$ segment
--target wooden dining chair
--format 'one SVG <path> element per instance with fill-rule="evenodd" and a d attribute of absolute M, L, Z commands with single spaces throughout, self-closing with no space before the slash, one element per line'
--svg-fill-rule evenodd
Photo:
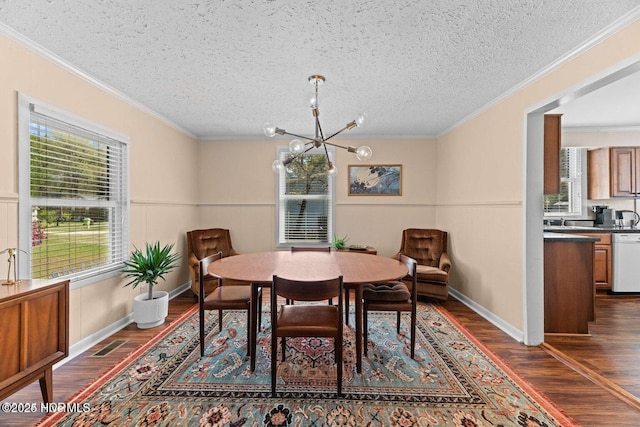
<path fill-rule="evenodd" d="M 292 246 L 291 248 L 291 252 L 329 252 L 331 251 L 331 247 L 305 247 L 307 246 L 300 247 Z"/>
<path fill-rule="evenodd" d="M 415 355 L 416 323 L 416 315 L 417 293 L 416 275 L 417 264 L 414 259 L 401 254 L 398 260 L 407 266 L 408 272 L 406 279 L 410 280 L 412 285 L 410 290 L 403 281 L 394 281 L 385 283 L 373 284 L 367 284 L 363 286 L 363 320 L 364 352 L 365 356 L 367 355 L 368 331 L 368 311 L 397 311 L 397 323 L 396 327 L 398 335 L 400 332 L 401 312 L 410 312 L 410 354 L 413 359 Z"/>
<path fill-rule="evenodd" d="M 291 248 L 291 252 L 324 252 L 329 253 L 331 252 L 331 248 L 330 246 L 326 247 L 322 247 L 296 246 L 292 246 Z M 329 299 L 328 302 L 330 305 L 333 304 L 333 299 Z M 288 300 L 286 304 L 290 304 L 293 302 Z"/>
<path fill-rule="evenodd" d="M 186 232 L 187 242 L 187 261 L 191 277 L 191 288 L 196 298 L 200 295 L 199 290 L 199 260 L 205 257 L 221 251 L 224 258 L 240 254 L 233 248 L 229 229 L 215 228 L 209 229 L 199 229 Z M 208 276 L 205 280 L 205 294 L 210 293 L 218 284 L 219 280 L 212 276 Z M 237 280 L 223 279 L 223 285 L 230 284 L 241 284 Z"/>
<path fill-rule="evenodd" d="M 222 320 L 223 310 L 246 310 L 247 314 L 247 354 L 251 355 L 251 350 L 249 345 L 250 331 L 249 323 L 251 294 L 251 287 L 247 285 L 222 285 L 222 281 L 218 278 L 218 286 L 208 294 L 205 293 L 205 281 L 212 276 L 208 272 L 208 268 L 211 263 L 222 258 L 222 251 L 215 254 L 205 257 L 199 261 L 199 295 L 205 298 L 199 297 L 199 328 L 200 348 L 201 356 L 204 357 L 204 342 L 205 310 L 218 310 L 218 331 L 222 331 Z M 260 288 L 258 296 L 259 305 L 258 308 L 258 325 L 261 325 L 261 302 L 262 300 Z"/>
<path fill-rule="evenodd" d="M 289 280 L 274 275 L 271 290 L 271 315 L 272 331 L 271 354 L 271 376 L 272 396 L 276 397 L 277 357 L 277 339 L 281 338 L 281 345 L 282 361 L 286 360 L 286 337 L 315 337 L 334 338 L 335 359 L 337 368 L 337 392 L 339 397 L 342 393 L 343 327 L 342 297 L 343 291 L 343 280 L 342 276 L 333 279 L 314 281 L 305 281 Z M 340 302 L 336 305 L 312 304 L 307 303 L 337 297 Z M 306 303 L 293 305 L 283 304 L 278 311 L 278 297 Z"/>

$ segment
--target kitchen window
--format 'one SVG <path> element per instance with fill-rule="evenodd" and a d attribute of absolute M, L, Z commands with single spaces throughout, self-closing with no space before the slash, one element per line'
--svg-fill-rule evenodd
<path fill-rule="evenodd" d="M 332 240 L 334 225 L 335 195 L 334 190 L 334 178 L 328 174 L 326 154 L 323 150 L 314 149 L 300 156 L 286 167 L 285 172 L 277 173 L 277 195 L 276 206 L 277 218 L 276 243 L 278 247 L 298 246 L 328 245 Z M 285 160 L 289 154 L 289 147 L 278 147 L 277 152 L 278 159 Z M 328 146 L 328 153 L 333 163 L 334 150 Z"/>
<path fill-rule="evenodd" d="M 586 198 L 583 198 L 583 190 L 586 190 L 586 148 L 570 147 L 561 149 L 560 166 L 561 184 L 560 193 L 556 194 L 544 195 L 544 217 L 563 216 L 581 217 L 586 211 Z"/>
<path fill-rule="evenodd" d="M 19 238 L 21 249 L 28 249 L 28 263 L 21 261 L 22 272 L 29 271 L 29 277 L 35 279 L 70 278 L 74 288 L 120 274 L 122 264 L 127 255 L 128 241 L 128 223 L 127 146 L 125 138 L 67 113 L 21 96 L 19 110 L 20 169 Z"/>

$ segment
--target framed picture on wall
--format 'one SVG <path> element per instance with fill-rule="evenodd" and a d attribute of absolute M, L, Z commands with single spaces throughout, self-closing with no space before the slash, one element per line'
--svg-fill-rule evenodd
<path fill-rule="evenodd" d="M 360 195 L 381 195 L 402 196 L 402 165 L 349 165 L 349 189 L 348 194 L 353 196 Z"/>

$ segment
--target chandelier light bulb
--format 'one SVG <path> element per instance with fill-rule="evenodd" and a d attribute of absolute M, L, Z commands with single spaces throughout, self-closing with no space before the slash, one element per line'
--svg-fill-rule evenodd
<path fill-rule="evenodd" d="M 371 148 L 367 146 L 360 146 L 356 151 L 356 157 L 360 160 L 368 160 L 372 158 L 373 153 Z"/>
<path fill-rule="evenodd" d="M 330 176 L 334 176 L 336 175 L 338 170 L 337 169 L 333 164 L 332 162 L 328 162 L 328 175 Z"/>
<path fill-rule="evenodd" d="M 295 155 L 298 154 L 302 153 L 304 151 L 305 145 L 300 139 L 293 139 L 289 144 L 289 149 L 290 153 Z"/>
<path fill-rule="evenodd" d="M 361 126 L 367 121 L 368 117 L 366 113 L 360 113 L 360 114 L 355 121 L 358 126 Z"/>
<path fill-rule="evenodd" d="M 280 160 L 275 160 L 272 164 L 272 169 L 274 173 L 279 173 L 284 171 L 285 169 L 285 167 L 282 161 Z"/>
<path fill-rule="evenodd" d="M 274 137 L 276 133 L 276 126 L 271 124 L 272 123 L 266 123 L 263 129 L 265 136 L 270 137 Z"/>
<path fill-rule="evenodd" d="M 308 106 L 312 109 L 320 107 L 319 106 L 319 97 L 317 93 L 311 93 L 311 94 L 307 96 L 307 102 Z"/>

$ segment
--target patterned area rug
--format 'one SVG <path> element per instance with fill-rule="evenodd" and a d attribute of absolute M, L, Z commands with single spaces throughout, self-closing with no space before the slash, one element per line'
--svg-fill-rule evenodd
<path fill-rule="evenodd" d="M 288 339 L 286 361 L 278 364 L 278 396 L 272 399 L 270 389 L 270 333 L 268 312 L 264 312 L 262 328 L 258 338 L 258 355 L 255 373 L 251 373 L 246 355 L 246 316 L 244 312 L 225 312 L 222 332 L 218 332 L 217 313 L 207 317 L 207 345 L 204 358 L 200 357 L 198 337 L 198 319 L 196 307 L 192 308 L 155 338 L 134 352 L 72 399 L 70 406 L 84 412 L 56 413 L 42 419 L 40 425 L 79 426 L 431 426 L 566 426 L 577 425 L 480 343 L 441 306 L 420 303 L 418 311 L 416 354 L 415 361 L 409 357 L 409 337 L 395 331 L 395 313 L 374 313 L 370 315 L 368 357 L 363 359 L 362 375 L 356 373 L 354 332 L 345 327 L 343 396 L 337 397 L 333 343 L 322 339 Z M 408 330 L 408 317 L 403 317 L 402 331 Z"/>

